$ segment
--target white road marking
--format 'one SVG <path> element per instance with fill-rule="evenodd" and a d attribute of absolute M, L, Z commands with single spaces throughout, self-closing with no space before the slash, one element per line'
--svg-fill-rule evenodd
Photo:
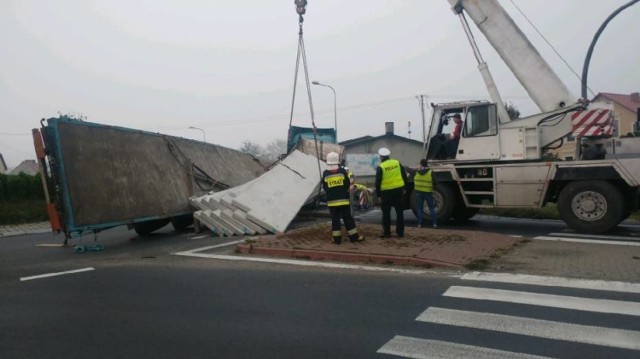
<path fill-rule="evenodd" d="M 192 237 L 189 239 L 199 239 L 209 237 L 211 237 L 211 235 L 201 235 L 199 236 Z"/>
<path fill-rule="evenodd" d="M 549 233 L 549 236 L 569 237 L 586 239 L 584 238 L 603 239 L 617 240 L 626 241 L 636 241 L 640 240 L 640 238 L 636 237 L 628 236 L 603 235 L 590 234 L 568 233 Z"/>
<path fill-rule="evenodd" d="M 463 275 L 460 279 L 465 280 L 469 280 L 520 284 L 546 286 L 562 287 L 620 292 L 636 293 L 640 293 L 640 283 L 636 283 L 613 281 L 590 280 L 580 279 L 572 279 L 560 277 L 527 275 L 519 274 L 471 272 Z"/>
<path fill-rule="evenodd" d="M 571 238 L 548 236 L 538 236 L 533 238 L 535 240 L 545 240 L 552 241 L 571 242 L 579 243 L 598 244 L 621 245 L 631 246 L 640 246 L 640 242 L 626 241 L 601 240 L 591 239 L 575 238 Z"/>
<path fill-rule="evenodd" d="M 532 305 L 585 311 L 640 316 L 640 303 L 625 301 L 609 300 L 545 294 L 517 291 L 482 288 L 455 286 L 451 286 L 442 296 L 480 300 L 485 300 Z"/>
<path fill-rule="evenodd" d="M 80 269 L 72 270 L 61 272 L 44 274 L 25 277 L 20 278 L 20 281 L 26 281 L 36 279 L 51 277 L 69 274 L 91 271 L 95 270 L 95 268 L 91 267 L 87 267 L 89 268 L 84 268 Z"/>
<path fill-rule="evenodd" d="M 481 347 L 435 340 L 422 339 L 397 335 L 378 350 L 377 353 L 387 354 L 417 359 L 442 358 L 464 358 L 487 359 L 505 359 L 509 358 L 518 359 L 540 359 L 545 357 Z"/>
<path fill-rule="evenodd" d="M 339 269 L 351 269 L 384 272 L 390 272 L 410 274 L 441 274 L 444 272 L 429 270 L 415 270 L 409 269 L 380 267 L 360 265 L 354 265 L 330 262 L 317 262 L 301 260 L 271 258 L 251 257 L 228 255 L 222 255 L 202 253 L 195 253 L 200 251 L 210 249 L 215 246 L 210 247 L 205 247 L 190 251 L 186 251 L 174 253 L 175 255 L 186 256 L 215 259 L 221 260 L 269 263 L 293 265 L 311 267 L 319 267 Z M 449 276 L 455 277 L 459 277 L 459 274 L 449 274 Z"/>
<path fill-rule="evenodd" d="M 640 350 L 640 332 L 636 331 L 574 324 L 489 313 L 454 310 L 434 307 L 430 307 L 415 320 L 425 322 L 487 330 L 544 338 L 576 342 L 636 350 Z"/>

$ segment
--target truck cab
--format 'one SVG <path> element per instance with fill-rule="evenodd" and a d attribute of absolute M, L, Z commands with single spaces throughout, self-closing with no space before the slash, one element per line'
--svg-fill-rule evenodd
<path fill-rule="evenodd" d="M 485 101 L 471 101 L 434 105 L 433 117 L 428 139 L 427 159 L 434 161 L 445 161 L 449 160 L 464 161 L 471 161 L 475 160 L 486 161 L 499 160 L 500 152 L 498 137 L 498 121 L 496 105 Z M 454 116 L 460 116 L 461 122 L 461 129 L 458 136 L 452 136 L 456 125 Z"/>

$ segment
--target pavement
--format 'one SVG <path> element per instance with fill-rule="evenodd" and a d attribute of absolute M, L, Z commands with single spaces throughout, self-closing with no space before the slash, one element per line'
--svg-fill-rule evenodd
<path fill-rule="evenodd" d="M 47 221 L 43 222 L 12 225 L 4 225 L 0 226 L 0 238 L 5 237 L 20 235 L 30 234 L 45 233 L 52 231 L 50 223 Z"/>
<path fill-rule="evenodd" d="M 351 243 L 343 232 L 343 244 L 337 245 L 330 242 L 330 226 L 326 217 L 310 224 L 292 224 L 293 228 L 280 235 L 269 235 L 246 238 L 245 243 L 237 245 L 236 252 L 247 255 L 293 258 L 314 260 L 428 268 L 463 271 L 486 271 L 629 282 L 640 282 L 640 246 L 604 244 L 599 241 L 584 243 L 538 240 L 480 231 L 407 227 L 403 238 L 381 238 L 381 229 L 379 224 L 358 223 L 358 229 L 367 239 L 363 242 Z M 0 238 L 25 234 L 51 232 L 48 222 L 7 226 L 0 226 Z"/>

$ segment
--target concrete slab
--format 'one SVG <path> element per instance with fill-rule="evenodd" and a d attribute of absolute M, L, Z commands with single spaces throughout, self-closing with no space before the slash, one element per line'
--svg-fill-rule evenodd
<path fill-rule="evenodd" d="M 232 201 L 233 205 L 241 209 L 247 213 L 247 218 L 274 233 L 283 233 L 320 182 L 321 173 L 326 167 L 324 162 L 318 162 L 317 158 L 298 151 L 294 151 L 275 167 L 260 177 L 245 184 L 247 188 Z"/>
<path fill-rule="evenodd" d="M 254 230 L 256 233 L 261 234 L 266 234 L 267 230 L 266 229 L 251 221 L 247 218 L 247 214 L 241 210 L 237 209 L 234 213 L 233 211 L 233 217 L 244 224 L 248 227 Z"/>
<path fill-rule="evenodd" d="M 201 210 L 199 211 L 194 212 L 194 218 L 198 220 L 202 224 L 206 226 L 208 228 L 214 233 L 220 236 L 224 236 L 223 235 L 218 228 L 214 222 L 210 220 L 208 216 L 205 216 L 204 211 Z"/>
<path fill-rule="evenodd" d="M 206 210 L 201 212 L 206 216 L 208 220 L 214 224 L 218 234 L 221 236 L 233 236 L 234 232 L 230 229 L 222 222 L 218 220 L 218 218 L 212 215 L 213 211 Z"/>
<path fill-rule="evenodd" d="M 221 210 L 217 210 L 209 213 L 210 217 L 215 219 L 215 220 L 226 228 L 230 230 L 233 234 L 241 236 L 245 234 L 244 233 L 243 229 L 238 227 L 229 221 L 228 221 L 221 216 L 222 211 Z"/>
<path fill-rule="evenodd" d="M 242 222 L 234 218 L 233 217 L 233 212 L 230 210 L 223 210 L 225 211 L 221 211 L 221 218 L 222 218 L 229 223 L 242 230 L 244 234 L 254 235 L 257 233 L 253 229 L 249 227 Z"/>

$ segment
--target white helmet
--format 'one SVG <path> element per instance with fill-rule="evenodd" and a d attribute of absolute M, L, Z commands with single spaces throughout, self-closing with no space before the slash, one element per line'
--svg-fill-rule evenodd
<path fill-rule="evenodd" d="M 327 159 L 326 164 L 329 165 L 338 165 L 340 162 L 339 158 L 339 154 L 335 152 L 331 152 L 327 155 Z"/>
<path fill-rule="evenodd" d="M 391 153 L 389 149 L 385 147 L 381 147 L 378 151 L 378 154 L 385 157 L 390 156 Z"/>

